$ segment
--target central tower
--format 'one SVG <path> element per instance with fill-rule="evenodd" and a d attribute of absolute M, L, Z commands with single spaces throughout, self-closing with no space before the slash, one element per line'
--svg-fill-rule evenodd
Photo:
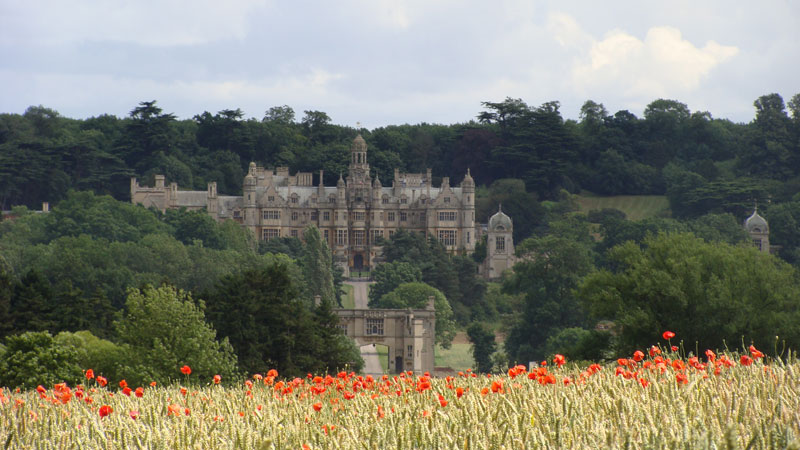
<path fill-rule="evenodd" d="M 347 183 L 349 197 L 348 199 L 350 204 L 357 203 L 364 203 L 369 202 L 370 194 L 371 182 L 369 165 L 367 161 L 367 145 L 360 133 L 353 141 L 351 145 L 351 159 Z"/>

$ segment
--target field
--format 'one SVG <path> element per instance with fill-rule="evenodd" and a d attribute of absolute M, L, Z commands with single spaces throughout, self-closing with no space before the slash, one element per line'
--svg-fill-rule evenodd
<path fill-rule="evenodd" d="M 422 374 L 390 376 L 374 379 L 347 373 L 285 380 L 273 373 L 226 385 L 213 383 L 147 387 L 132 391 L 98 385 L 98 378 L 87 379 L 86 387 L 40 387 L 37 391 L 16 392 L 5 390 L 0 395 L 0 444 L 6 448 L 253 449 L 317 449 L 431 448 L 436 449 L 515 448 L 798 448 L 800 431 L 800 363 L 763 360 L 759 355 L 709 355 L 704 359 L 684 358 L 664 349 L 663 356 L 654 349 L 650 355 L 639 353 L 608 366 L 572 367 L 559 359 L 528 373 L 521 365 L 500 376 L 478 376 L 465 372 L 451 378 L 429 378 Z"/>
<path fill-rule="evenodd" d="M 669 210 L 669 202 L 665 196 L 636 196 L 630 195 L 602 197 L 598 196 L 582 194 L 578 196 L 578 203 L 581 211 L 586 212 L 593 210 L 601 210 L 605 208 L 611 208 L 623 211 L 629 220 L 638 220 L 661 215 Z"/>

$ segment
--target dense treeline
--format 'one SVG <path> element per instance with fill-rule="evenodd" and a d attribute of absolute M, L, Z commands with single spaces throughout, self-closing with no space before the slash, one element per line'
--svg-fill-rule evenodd
<path fill-rule="evenodd" d="M 768 94 L 755 100 L 756 116 L 751 123 L 741 124 L 694 110 L 679 101 L 659 99 L 647 106 L 641 119 L 628 111 L 608 112 L 602 104 L 589 100 L 582 106 L 579 121 L 564 120 L 555 101 L 532 107 L 518 99 L 484 103 L 474 122 L 449 125 L 426 124 L 389 126 L 364 131 L 333 124 L 330 117 L 322 111 L 306 111 L 299 121 L 289 106 L 271 107 L 261 119 L 245 119 L 240 109 L 223 110 L 217 113 L 204 112 L 186 121 L 164 112 L 154 101 L 140 103 L 125 119 L 107 115 L 80 120 L 66 118 L 43 106 L 30 107 L 24 114 L 0 114 L 0 207 L 5 210 L 17 204 L 38 208 L 43 201 L 59 202 L 69 189 L 90 190 L 122 200 L 129 199 L 128 178 L 134 175 L 149 183 L 158 172 L 183 188 L 204 190 L 208 181 L 217 181 L 220 193 L 238 194 L 246 167 L 252 160 L 266 166 L 288 166 L 294 171 L 325 170 L 326 182 L 331 185 L 347 167 L 349 143 L 358 131 L 369 143 L 369 162 L 382 180 L 391 180 L 394 169 L 419 172 L 431 167 L 436 177 L 449 176 L 457 183 L 469 168 L 478 186 L 488 186 L 502 178 L 522 179 L 527 191 L 543 199 L 553 199 L 562 188 L 574 193 L 584 189 L 599 194 L 668 194 L 674 214 L 683 217 L 695 217 L 710 211 L 743 214 L 755 200 L 790 201 L 800 183 L 800 93 L 786 104 L 779 94 Z"/>

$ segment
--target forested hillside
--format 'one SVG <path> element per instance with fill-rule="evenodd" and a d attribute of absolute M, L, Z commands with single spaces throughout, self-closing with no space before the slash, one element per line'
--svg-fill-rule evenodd
<path fill-rule="evenodd" d="M 289 166 L 292 171 L 325 171 L 325 184 L 333 184 L 347 167 L 350 141 L 360 132 L 369 144 L 369 164 L 382 180 L 392 179 L 394 169 L 416 172 L 431 168 L 436 179 L 447 175 L 457 185 L 469 168 L 477 186 L 476 220 L 484 223 L 500 204 L 514 222 L 514 238 L 520 263 L 499 283 L 486 283 L 475 274 L 487 248 L 479 243 L 475 255 L 448 255 L 436 241 L 398 232 L 385 246 L 388 263 L 376 270 L 372 304 L 407 307 L 421 291 L 443 301 L 440 343 L 449 344 L 457 327 L 480 321 L 498 326 L 508 336 L 498 362 L 529 361 L 557 352 L 584 359 L 608 358 L 655 339 L 664 328 L 674 329 L 687 339 L 714 345 L 746 339 L 766 347 L 776 331 L 795 349 L 800 343 L 798 309 L 800 240 L 800 93 L 786 104 L 778 93 L 757 98 L 752 123 L 733 123 L 672 100 L 659 99 L 648 105 L 640 119 L 626 110 L 610 114 L 600 103 L 586 101 L 578 121 L 564 120 L 555 101 L 532 107 L 517 99 L 484 103 L 473 122 L 447 125 L 417 124 L 358 130 L 334 124 L 324 112 L 307 110 L 299 121 L 290 106 L 271 107 L 262 118 L 245 119 L 239 109 L 202 114 L 180 121 L 152 101 L 135 106 L 128 117 L 66 118 L 43 106 L 30 107 L 23 115 L 0 114 L 0 207 L 13 210 L 0 225 L 0 337 L 29 332 L 63 333 L 56 340 L 33 334 L 24 339 L 73 349 L 86 358 L 90 347 L 107 348 L 108 372 L 138 366 L 142 373 L 157 373 L 163 361 L 113 358 L 139 345 L 141 355 L 159 354 L 133 331 L 131 310 L 158 307 L 195 317 L 194 331 L 207 340 L 217 332 L 219 358 L 232 372 L 264 370 L 266 361 L 291 373 L 360 360 L 349 343 L 325 347 L 336 333 L 330 310 L 342 276 L 326 261 L 327 247 L 290 238 L 258 243 L 234 222 L 216 223 L 202 212 L 170 211 L 164 214 L 129 204 L 129 178 L 136 175 L 144 185 L 161 173 L 184 189 L 205 190 L 207 182 L 216 181 L 220 193 L 240 195 L 242 179 L 250 160 L 264 166 Z M 632 221 L 613 208 L 580 214 L 575 193 L 667 196 L 670 209 L 655 217 Z M 784 261 L 749 248 L 741 224 L 756 204 L 770 223 L 770 238 Z M 286 336 L 313 336 L 288 354 Z M 597 327 L 602 321 L 625 326 L 625 333 L 611 334 Z M 312 307 L 313 290 L 326 298 L 323 309 Z M 275 318 L 270 311 L 299 309 L 305 312 Z M 49 214 L 32 213 L 46 200 L 53 206 Z M 276 335 L 258 328 L 264 322 L 280 329 Z M 702 318 L 719 313 L 714 322 Z"/>

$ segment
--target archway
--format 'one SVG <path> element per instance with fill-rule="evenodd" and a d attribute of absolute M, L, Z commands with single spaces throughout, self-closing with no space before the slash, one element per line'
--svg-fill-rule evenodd
<path fill-rule="evenodd" d="M 364 259 L 363 255 L 364 254 L 358 253 L 354 255 L 353 262 L 353 269 L 356 271 L 362 271 L 364 267 Z"/>

